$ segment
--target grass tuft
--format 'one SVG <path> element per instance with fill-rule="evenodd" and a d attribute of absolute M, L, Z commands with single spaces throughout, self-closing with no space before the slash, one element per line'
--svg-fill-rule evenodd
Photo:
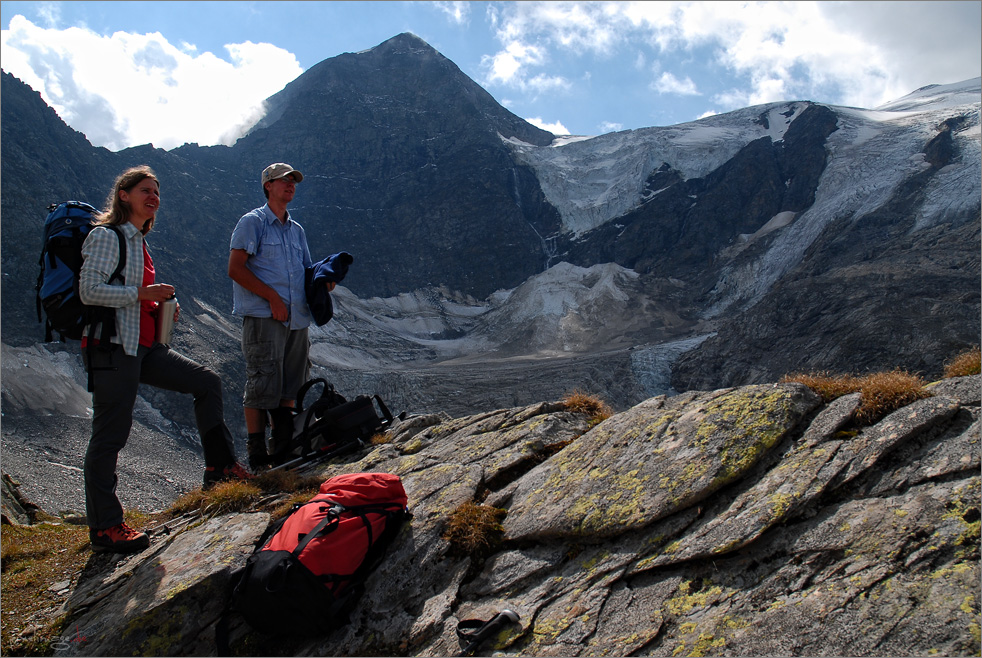
<path fill-rule="evenodd" d="M 926 382 L 920 377 L 902 370 L 895 370 L 890 372 L 874 373 L 862 378 L 860 389 L 862 396 L 861 403 L 856 413 L 857 419 L 864 424 L 873 424 L 890 413 L 915 401 L 932 395 L 924 389 Z"/>
<path fill-rule="evenodd" d="M 301 476 L 292 471 L 268 471 L 249 481 L 231 481 L 219 483 L 207 491 L 199 489 L 190 492 L 177 499 L 165 512 L 166 518 L 175 518 L 182 515 L 195 512 L 205 515 L 214 515 L 255 510 L 264 496 L 275 494 L 312 490 L 305 500 L 313 496 L 322 481 L 321 477 Z"/>
<path fill-rule="evenodd" d="M 860 391 L 860 379 L 852 375 L 833 375 L 826 372 L 817 373 L 797 373 L 783 376 L 780 382 L 785 383 L 799 383 L 803 384 L 819 395 L 826 404 L 842 396 Z"/>
<path fill-rule="evenodd" d="M 898 369 L 890 372 L 874 373 L 860 377 L 852 375 L 831 375 L 827 373 L 786 375 L 780 382 L 794 382 L 804 384 L 821 396 L 826 403 L 844 395 L 861 392 L 860 404 L 855 413 L 855 419 L 861 425 L 872 425 L 890 413 L 919 399 L 930 397 L 930 393 L 924 389 L 925 381 L 919 376 Z"/>
<path fill-rule="evenodd" d="M 944 371 L 944 378 L 951 378 L 982 374 L 982 352 L 978 345 L 957 355 L 950 363 L 946 364 Z"/>
<path fill-rule="evenodd" d="M 591 427 L 602 422 L 611 416 L 613 412 L 610 406 L 598 397 L 576 390 L 565 396 L 562 401 L 567 411 L 583 414 L 589 417 L 589 423 Z"/>
<path fill-rule="evenodd" d="M 298 490 L 284 500 L 280 501 L 270 512 L 271 520 L 275 521 L 285 517 L 292 511 L 294 505 L 305 503 L 315 496 L 319 491 L 319 486 L 308 488 L 308 489 Z"/>
<path fill-rule="evenodd" d="M 192 512 L 199 512 L 205 515 L 214 515 L 237 512 L 247 510 L 257 502 L 262 494 L 262 490 L 251 482 L 237 481 L 220 482 L 207 491 L 199 489 L 192 491 L 180 497 L 167 511 L 175 517 Z"/>
<path fill-rule="evenodd" d="M 387 444 L 391 442 L 391 438 L 384 432 L 380 432 L 375 434 L 370 438 L 369 443 L 374 446 L 379 445 Z"/>
<path fill-rule="evenodd" d="M 478 560 L 482 559 L 495 550 L 502 540 L 504 530 L 502 524 L 507 510 L 469 502 L 457 508 L 451 515 L 443 538 L 450 542 L 452 553 L 462 556 L 471 556 Z"/>
<path fill-rule="evenodd" d="M 289 492 L 304 491 L 312 488 L 316 490 L 324 480 L 324 477 L 310 475 L 302 476 L 293 471 L 278 470 L 264 472 L 252 481 L 256 485 L 266 494 Z"/>

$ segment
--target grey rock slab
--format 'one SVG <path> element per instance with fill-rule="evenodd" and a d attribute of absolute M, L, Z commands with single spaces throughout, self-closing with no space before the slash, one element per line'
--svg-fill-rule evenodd
<path fill-rule="evenodd" d="M 656 397 L 608 419 L 524 476 L 512 493 L 510 510 L 504 524 L 507 536 L 518 541 L 551 537 L 612 536 L 647 526 L 661 518 L 692 505 L 741 477 L 821 403 L 819 397 L 801 384 L 774 384 L 722 390 L 706 393 L 687 393 L 672 398 Z"/>
<path fill-rule="evenodd" d="M 269 514 L 251 513 L 214 518 L 153 545 L 142 553 L 119 560 L 99 576 L 90 578 L 72 594 L 66 606 L 68 613 L 61 644 L 68 648 L 55 655 L 109 656 L 114 655 L 206 655 L 214 652 L 213 626 L 223 610 L 230 571 L 243 564 L 269 523 Z"/>
<path fill-rule="evenodd" d="M 982 375 L 948 378 L 924 387 L 933 394 L 946 396 L 958 400 L 960 404 L 979 406 L 982 401 Z"/>

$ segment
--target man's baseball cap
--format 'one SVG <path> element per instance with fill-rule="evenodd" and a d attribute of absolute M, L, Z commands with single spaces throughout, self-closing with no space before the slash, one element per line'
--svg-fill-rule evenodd
<path fill-rule="evenodd" d="M 284 163 L 275 163 L 268 166 L 262 173 L 261 184 L 264 185 L 268 182 L 293 174 L 296 182 L 302 181 L 303 177 L 301 172 L 294 169 L 291 165 Z"/>

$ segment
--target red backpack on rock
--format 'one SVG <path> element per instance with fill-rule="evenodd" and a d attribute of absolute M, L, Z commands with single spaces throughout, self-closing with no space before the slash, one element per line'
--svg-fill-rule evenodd
<path fill-rule="evenodd" d="M 384 556 L 386 549 L 410 515 L 407 508 L 407 497 L 399 477 L 389 473 L 358 473 L 335 476 L 322 483 L 318 494 L 305 503 L 296 505 L 290 515 L 269 529 L 260 541 L 258 550 L 250 556 L 232 592 L 230 609 L 239 612 L 252 627 L 264 633 L 317 634 L 326 633 L 347 622 L 348 614 L 362 592 L 364 581 Z M 218 639 L 221 647 L 226 629 L 220 623 Z"/>

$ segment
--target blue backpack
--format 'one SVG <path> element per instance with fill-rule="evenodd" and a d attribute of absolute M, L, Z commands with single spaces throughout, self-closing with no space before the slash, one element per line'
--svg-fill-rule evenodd
<path fill-rule="evenodd" d="M 44 235 L 39 263 L 40 269 L 36 287 L 36 303 L 39 322 L 43 321 L 42 308 L 45 316 L 45 342 L 51 342 L 55 331 L 63 339 L 81 340 L 85 325 L 103 323 L 101 339 L 105 343 L 115 332 L 115 312 L 111 309 L 83 305 L 79 293 L 79 275 L 82 264 L 82 245 L 95 224 L 98 211 L 92 205 L 79 201 L 69 201 L 50 205 L 44 225 Z M 124 237 L 116 226 L 106 226 L 115 232 L 119 240 L 119 262 L 109 280 L 121 279 L 126 259 Z"/>

